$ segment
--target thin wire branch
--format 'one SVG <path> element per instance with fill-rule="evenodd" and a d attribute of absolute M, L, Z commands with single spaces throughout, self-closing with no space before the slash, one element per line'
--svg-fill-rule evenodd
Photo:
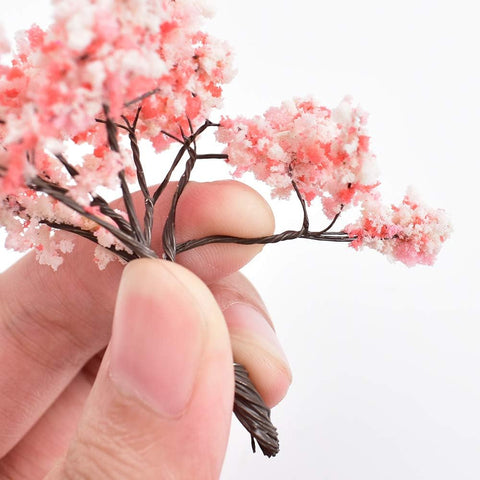
<path fill-rule="evenodd" d="M 123 198 L 127 213 L 132 229 L 136 239 L 141 243 L 145 243 L 145 239 L 137 216 L 130 191 L 125 176 L 125 171 L 121 170 L 118 175 L 120 180 L 120 184 Z"/>
<path fill-rule="evenodd" d="M 320 241 L 324 241 L 348 243 L 354 241 L 357 237 L 350 237 L 344 232 L 329 232 L 336 222 L 340 215 L 343 207 L 326 228 L 318 232 L 313 232 L 309 231 L 309 221 L 307 207 L 305 202 L 294 180 L 292 180 L 292 185 L 301 204 L 303 213 L 303 220 L 302 227 L 299 231 L 289 230 L 276 234 L 260 237 L 246 238 L 224 235 L 215 235 L 209 236 L 199 239 L 190 240 L 177 245 L 176 250 L 177 254 L 202 246 L 214 243 L 232 243 L 245 245 L 262 244 L 264 245 L 278 243 L 283 241 L 292 240 L 300 238 Z"/>
<path fill-rule="evenodd" d="M 197 138 L 194 132 L 192 123 L 189 117 L 187 117 L 187 119 L 190 131 L 190 134 L 193 138 L 193 144 L 196 158 L 197 158 L 196 153 L 197 149 L 197 145 L 196 142 Z M 182 136 L 186 142 L 187 138 L 183 132 L 183 130 L 180 126 L 182 132 Z"/>
<path fill-rule="evenodd" d="M 142 109 L 142 106 L 141 106 L 137 108 L 136 115 L 132 126 L 132 130 L 135 131 L 139 118 L 140 113 Z"/>
<path fill-rule="evenodd" d="M 302 229 L 299 231 L 302 233 L 308 232 L 309 226 L 309 222 L 308 213 L 305 201 L 299 190 L 297 184 L 292 178 L 291 182 L 295 192 L 301 204 L 302 209 L 303 213 L 303 218 Z"/>
<path fill-rule="evenodd" d="M 246 238 L 223 235 L 217 235 L 209 236 L 199 239 L 190 240 L 177 245 L 177 254 L 202 246 L 215 243 L 232 243 L 246 245 L 262 244 L 262 245 L 278 243 L 284 241 L 292 240 L 300 238 L 321 241 L 342 242 L 349 243 L 355 240 L 355 237 L 349 237 L 347 233 L 341 232 L 329 233 L 328 235 L 324 232 L 306 232 L 291 230 L 287 230 L 273 235 L 261 237 Z"/>
<path fill-rule="evenodd" d="M 156 88 L 139 96 L 128 102 L 124 103 L 124 106 L 128 108 L 129 107 L 139 102 L 143 101 L 143 100 L 160 92 L 161 90 L 160 88 Z"/>
<path fill-rule="evenodd" d="M 148 258 L 158 258 L 158 256 L 154 251 L 131 236 L 122 231 L 118 228 L 99 217 L 86 211 L 87 210 L 70 197 L 66 195 L 65 189 L 52 184 L 36 175 L 30 182 L 28 186 L 33 189 L 44 193 L 59 201 L 79 214 L 103 227 L 112 234 L 134 252 L 137 258 L 147 257 Z"/>
<path fill-rule="evenodd" d="M 183 144 L 183 141 L 178 137 L 164 130 L 161 130 L 161 133 L 166 136 L 172 139 L 181 144 Z"/>
<path fill-rule="evenodd" d="M 226 154 L 197 154 L 197 160 L 204 159 L 224 159 L 224 160 L 228 159 L 228 155 Z"/>
<path fill-rule="evenodd" d="M 174 261 L 176 256 L 176 249 L 175 226 L 176 213 L 178 202 L 184 190 L 187 185 L 196 162 L 196 151 L 191 149 L 189 145 L 190 139 L 195 136 L 193 134 L 192 137 L 185 137 L 185 144 L 189 153 L 189 158 L 186 164 L 184 173 L 182 175 L 177 185 L 177 188 L 172 198 L 170 210 L 167 219 L 165 223 L 162 237 L 164 254 L 165 258 L 171 261 Z"/>
<path fill-rule="evenodd" d="M 328 232 L 334 226 L 341 214 L 343 210 L 344 206 L 342 204 L 340 210 L 335 216 L 331 222 L 326 228 L 319 232 L 318 233 L 318 234 L 322 234 Z"/>
<path fill-rule="evenodd" d="M 59 230 L 70 232 L 87 239 L 98 245 L 99 245 L 97 237 L 90 231 L 84 230 L 79 227 L 63 223 L 53 222 L 46 220 L 41 220 L 40 223 L 44 224 L 54 229 Z M 120 257 L 124 260 L 128 262 L 136 258 L 136 256 L 131 254 L 126 251 L 122 250 L 118 250 L 113 247 L 107 247 L 101 246 L 114 254 Z"/>
<path fill-rule="evenodd" d="M 58 153 L 54 155 L 63 165 L 72 178 L 75 178 L 79 173 L 67 160 L 62 153 Z"/>
<path fill-rule="evenodd" d="M 154 206 L 158 200 L 163 192 L 170 181 L 173 172 L 178 165 L 182 158 L 187 148 L 183 145 L 178 152 L 170 168 L 161 184 L 157 188 L 154 193 L 153 198 L 152 196 L 153 200 Z"/>
<path fill-rule="evenodd" d="M 118 127 L 109 116 L 109 109 L 108 105 L 104 104 L 103 106 L 104 112 L 106 119 L 105 123 L 107 134 L 108 143 L 111 150 L 117 153 L 120 153 L 120 150 L 118 142 Z"/>
<path fill-rule="evenodd" d="M 187 117 L 188 125 L 189 123 L 190 134 L 193 135 L 194 133 L 193 126 L 191 121 L 189 117 Z"/>
<path fill-rule="evenodd" d="M 89 206 L 99 206 L 101 213 L 107 216 L 113 220 L 122 231 L 130 235 L 134 235 L 133 231 L 130 225 L 121 215 L 111 208 L 107 201 L 99 195 L 90 192 L 92 199 Z M 74 180 L 79 173 L 67 160 L 62 153 L 58 153 L 54 155 L 65 167 L 67 171 L 71 176 Z"/>
<path fill-rule="evenodd" d="M 135 209 L 130 191 L 125 176 L 125 171 L 121 170 L 118 175 L 122 192 L 124 202 L 127 212 L 131 227 L 137 240 L 142 243 L 145 243 L 145 241 Z M 109 116 L 109 107 L 104 104 L 104 111 L 106 118 L 106 126 L 109 148 L 116 153 L 120 153 L 120 150 L 118 142 L 118 130 L 116 125 Z"/>
<path fill-rule="evenodd" d="M 202 133 L 208 128 L 212 126 L 217 126 L 208 120 L 207 119 L 202 126 L 184 143 L 180 140 L 170 135 L 173 138 L 182 143 L 182 147 L 179 150 L 171 166 L 164 179 L 154 193 L 153 198 L 154 205 L 156 203 L 168 184 L 175 168 L 177 167 L 183 156 L 194 139 Z"/>
<path fill-rule="evenodd" d="M 150 247 L 153 223 L 154 203 L 149 191 L 140 157 L 140 151 L 135 131 L 141 109 L 141 107 L 139 107 L 132 125 L 126 116 L 122 116 L 129 130 L 129 137 L 133 160 L 136 168 L 137 178 L 141 191 L 143 195 L 145 204 L 144 225 L 144 229 L 143 233 L 145 242 Z"/>
<path fill-rule="evenodd" d="M 108 203 L 104 198 L 99 195 L 95 194 L 91 202 L 90 201 L 90 206 L 96 207 L 100 208 L 101 213 L 110 218 L 115 222 L 120 230 L 132 237 L 134 236 L 134 233 L 129 222 L 119 213 L 114 210 Z"/>
<path fill-rule="evenodd" d="M 117 128 L 122 129 L 127 131 L 130 129 L 124 125 L 118 123 L 114 123 L 114 124 Z M 95 118 L 96 123 L 107 124 L 107 121 L 103 119 Z"/>

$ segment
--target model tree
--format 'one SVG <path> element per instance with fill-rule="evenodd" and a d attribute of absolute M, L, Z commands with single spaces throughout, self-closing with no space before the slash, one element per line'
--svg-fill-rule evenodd
<path fill-rule="evenodd" d="M 353 248 L 370 247 L 410 266 L 420 263 L 431 265 L 451 230 L 444 212 L 426 207 L 410 189 L 398 206 L 381 204 L 375 156 L 371 153 L 366 127 L 367 115 L 346 97 L 336 108 L 326 108 L 312 98 L 295 98 L 251 119 L 223 117 L 219 123 L 210 122 L 211 111 L 221 109 L 223 84 L 233 79 L 232 56 L 230 47 L 201 30 L 203 20 L 210 12 L 197 0 L 53 0 L 54 21 L 46 31 L 35 25 L 18 36 L 14 50 L 0 34 L 0 54 L 6 55 L 0 66 L 0 223 L 7 231 L 6 247 L 21 251 L 35 249 L 39 262 L 56 269 L 62 265 L 62 255 L 74 249 L 74 236 L 60 238 L 54 233 L 62 229 L 97 243 L 94 260 L 102 270 L 114 258 L 124 262 L 143 257 L 163 257 L 174 262 L 176 254 L 211 243 L 267 244 L 298 238 L 349 243 Z M 175 235 L 176 207 L 197 162 L 219 157 L 233 166 L 235 177 L 249 171 L 272 187 L 273 195 L 284 198 L 294 194 L 302 206 L 303 216 L 300 228 L 260 238 L 242 238 L 218 235 L 177 243 Z M 235 413 L 267 455 L 277 454 L 278 446 L 276 432 L 269 419 L 269 413 L 241 365 L 236 365 Z M 163 181 L 157 187 L 149 188 L 142 165 L 139 140 L 147 140 L 158 154 L 177 143 L 178 150 Z M 153 251 L 151 242 L 155 206 L 179 164 L 183 168 L 163 230 L 163 251 Z M 327 221 L 324 230 L 312 231 L 309 226 L 308 207 L 314 199 L 320 198 Z M 199 152 L 196 141 L 208 129 L 215 129 L 217 141 L 226 145 L 216 153 Z M 115 208 L 99 193 L 106 188 L 121 191 L 125 209 Z M 342 212 L 354 206 L 360 212 L 358 221 L 342 228 L 336 227 Z M 140 190 L 144 201 L 144 211 L 138 212 L 132 199 L 132 190 Z"/>

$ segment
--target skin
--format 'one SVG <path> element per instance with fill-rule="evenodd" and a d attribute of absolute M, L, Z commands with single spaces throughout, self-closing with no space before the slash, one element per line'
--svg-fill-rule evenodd
<path fill-rule="evenodd" d="M 209 245 L 178 255 L 178 265 L 161 260 L 137 260 L 124 267 L 116 261 L 100 272 L 91 260 L 94 246 L 86 240 L 76 238 L 76 247 L 57 272 L 37 264 L 33 253 L 27 255 L 0 276 L 0 479 L 101 479 L 106 478 L 151 479 L 219 479 L 228 438 L 233 398 L 233 359 L 243 362 L 268 406 L 274 406 L 283 398 L 292 379 L 288 363 L 275 336 L 267 310 L 255 289 L 238 271 L 261 250 L 261 246 Z M 272 234 L 274 227 L 273 215 L 267 203 L 252 189 L 236 181 L 189 184 L 177 208 L 177 241 L 217 234 L 251 237 Z M 175 186 L 171 184 L 157 206 L 152 242 L 154 250 L 161 253 L 161 230 Z M 146 346 L 157 344 L 165 347 L 157 354 Z M 179 324 L 189 335 L 175 335 Z M 181 379 L 183 383 L 167 381 L 173 376 Z M 173 388 L 158 388 L 163 382 Z M 158 355 L 169 356 L 159 362 Z M 136 198 L 140 210 L 142 198 Z"/>

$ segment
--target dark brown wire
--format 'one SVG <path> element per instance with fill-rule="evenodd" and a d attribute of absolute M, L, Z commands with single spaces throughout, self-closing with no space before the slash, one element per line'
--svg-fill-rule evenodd
<path fill-rule="evenodd" d="M 124 202 L 131 227 L 136 239 L 141 243 L 145 244 L 145 241 L 138 217 L 136 213 L 133 201 L 125 175 L 125 170 L 121 170 L 118 174 L 122 195 Z M 110 149 L 116 153 L 120 153 L 120 150 L 118 142 L 118 129 L 116 125 L 109 116 L 109 109 L 107 105 L 104 105 L 104 113 L 106 117 L 106 126 L 108 142 Z"/>
<path fill-rule="evenodd" d="M 278 432 L 270 420 L 270 411 L 248 376 L 247 370 L 239 364 L 234 365 L 235 382 L 234 413 L 241 423 L 251 435 L 253 452 L 255 452 L 255 442 L 257 442 L 264 454 L 269 457 L 274 456 L 279 452 Z M 164 227 L 162 239 L 165 258 L 174 262 L 178 250 L 175 237 L 175 219 L 178 202 L 189 180 L 197 159 L 196 144 L 196 139 L 198 132 L 207 127 L 207 122 L 196 132 L 194 132 L 190 122 L 191 137 L 186 137 L 182 130 L 183 144 L 182 149 L 188 151 L 189 157 L 171 202 L 171 207 Z"/>
<path fill-rule="evenodd" d="M 28 186 L 33 189 L 44 193 L 59 201 L 76 212 L 103 227 L 112 234 L 131 250 L 135 253 L 136 258 L 158 258 L 157 254 L 147 246 L 118 228 L 99 217 L 86 211 L 84 207 L 79 204 L 72 198 L 66 195 L 65 189 L 57 186 L 38 176 L 31 179 Z"/>
<path fill-rule="evenodd" d="M 275 456 L 279 451 L 279 442 L 277 429 L 273 425 L 270 419 L 270 411 L 251 381 L 247 371 L 244 366 L 234 363 L 235 382 L 234 413 L 240 422 L 251 435 L 253 452 L 256 452 L 255 443 L 257 443 L 264 454 L 269 457 Z"/>
<path fill-rule="evenodd" d="M 145 207 L 144 220 L 144 228 L 143 232 L 145 242 L 149 247 L 151 244 L 152 231 L 153 225 L 154 203 L 149 190 L 140 156 L 140 151 L 136 134 L 136 128 L 141 110 L 141 106 L 137 110 L 133 124 L 131 124 L 127 117 L 123 116 L 122 117 L 126 124 L 128 131 L 133 160 L 136 168 L 137 179 L 144 198 Z"/>

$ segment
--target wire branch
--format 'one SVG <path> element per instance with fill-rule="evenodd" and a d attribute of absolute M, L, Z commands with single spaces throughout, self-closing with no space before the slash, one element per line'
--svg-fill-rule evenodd
<path fill-rule="evenodd" d="M 171 261 L 174 261 L 176 256 L 176 249 L 175 226 L 176 212 L 179 199 L 187 185 L 196 162 L 196 145 L 194 141 L 194 134 L 190 137 L 184 137 L 186 147 L 189 153 L 189 158 L 186 164 L 184 173 L 182 175 L 178 183 L 177 188 L 172 198 L 170 210 L 167 219 L 165 223 L 162 237 L 164 253 L 165 258 Z M 189 143 L 194 143 L 194 149 L 190 149 Z"/>
<path fill-rule="evenodd" d="M 228 155 L 226 154 L 197 154 L 197 160 L 204 159 L 224 159 L 224 160 L 228 159 Z"/>
<path fill-rule="evenodd" d="M 114 124 L 117 128 L 122 129 L 128 131 L 128 127 L 127 127 L 124 125 L 118 123 L 114 123 Z M 107 120 L 102 119 L 98 118 L 95 119 L 96 123 L 107 124 Z"/>
<path fill-rule="evenodd" d="M 301 238 L 319 241 L 326 241 L 344 243 L 349 243 L 355 240 L 357 237 L 351 237 L 344 232 L 330 232 L 330 229 L 334 226 L 342 211 L 343 207 L 326 228 L 320 231 L 316 232 L 309 231 L 309 221 L 307 207 L 305 202 L 294 180 L 292 180 L 292 185 L 301 204 L 303 213 L 303 221 L 301 230 L 287 230 L 280 233 L 267 236 L 248 238 L 224 235 L 215 235 L 209 236 L 199 239 L 190 240 L 177 245 L 176 250 L 177 254 L 202 246 L 214 243 L 232 243 L 246 245 L 260 244 L 264 245 L 277 243 Z"/>
<path fill-rule="evenodd" d="M 319 235 L 321 235 L 328 232 L 334 226 L 341 214 L 343 210 L 344 206 L 342 205 L 340 210 L 335 216 L 331 222 L 326 228 L 319 232 L 316 233 Z"/>
<path fill-rule="evenodd" d="M 318 232 L 306 232 L 291 230 L 287 230 L 280 233 L 268 236 L 248 238 L 239 237 L 224 235 L 214 235 L 187 241 L 177 245 L 177 254 L 202 246 L 215 243 L 231 243 L 245 245 L 261 244 L 262 245 L 278 243 L 284 241 L 292 240 L 300 238 L 321 241 L 325 241 L 347 243 L 354 241 L 357 237 L 349 237 L 345 232 L 331 232 L 327 235 L 324 231 Z"/>
<path fill-rule="evenodd" d="M 303 214 L 303 218 L 302 229 L 299 231 L 302 233 L 308 232 L 309 226 L 309 222 L 308 213 L 305 201 L 299 190 L 297 184 L 292 178 L 291 182 L 298 199 L 299 199 L 302 208 Z"/>
<path fill-rule="evenodd" d="M 119 213 L 114 210 L 108 203 L 104 198 L 97 194 L 95 194 L 91 202 L 90 201 L 90 206 L 99 207 L 101 213 L 110 218 L 115 222 L 120 230 L 132 237 L 134 236 L 134 233 L 129 222 Z"/>
<path fill-rule="evenodd" d="M 158 258 L 158 255 L 151 249 L 123 231 L 94 214 L 88 212 L 79 204 L 73 199 L 66 194 L 68 191 L 45 180 L 38 176 L 32 178 L 28 186 L 33 189 L 44 193 L 59 201 L 79 214 L 103 227 L 113 235 L 131 250 L 135 253 L 136 258 L 146 257 L 149 258 Z"/>
<path fill-rule="evenodd" d="M 145 239 L 137 216 L 130 191 L 125 176 L 125 171 L 121 170 L 118 175 L 120 180 L 120 184 L 123 198 L 130 224 L 136 239 L 141 243 L 145 243 Z"/>
<path fill-rule="evenodd" d="M 191 143 L 201 134 L 207 129 L 207 128 L 218 125 L 213 123 L 208 120 L 206 120 L 202 126 L 192 135 L 185 142 L 176 138 L 175 136 L 169 135 L 173 138 L 182 143 L 182 146 L 179 150 L 171 166 L 164 179 L 154 193 L 153 198 L 154 205 L 156 203 L 168 184 L 175 169 L 177 167 L 183 156 L 188 149 Z"/>
<path fill-rule="evenodd" d="M 135 132 L 141 109 L 140 106 L 137 111 L 132 125 L 126 116 L 122 116 L 128 128 L 130 144 L 131 147 L 133 160 L 136 168 L 137 179 L 139 183 L 140 189 L 143 195 L 145 204 L 144 225 L 144 230 L 143 232 L 145 243 L 150 246 L 153 224 L 154 203 L 149 191 L 142 163 L 140 157 L 140 150 L 138 144 L 138 140 Z"/>
<path fill-rule="evenodd" d="M 150 91 L 143 94 L 125 103 L 124 102 L 124 106 L 128 108 L 129 107 L 144 100 L 145 99 L 156 94 L 160 92 L 162 90 L 159 88 L 155 88 Z"/>
<path fill-rule="evenodd" d="M 123 169 L 118 174 L 124 202 L 131 227 L 137 240 L 141 243 L 145 243 L 145 241 L 135 209 L 133 201 L 125 175 L 125 170 Z M 109 106 L 103 105 L 104 113 L 106 117 L 106 126 L 109 148 L 116 153 L 120 153 L 120 150 L 118 142 L 118 130 L 116 125 L 109 116 Z"/>
<path fill-rule="evenodd" d="M 64 156 L 64 155 L 60 153 L 56 153 L 55 156 L 64 166 L 72 178 L 75 178 L 79 173 L 67 160 Z"/>
<path fill-rule="evenodd" d="M 161 130 L 161 133 L 166 136 L 181 144 L 183 144 L 183 141 L 178 137 L 174 135 L 167 131 L 163 130 Z"/>
<path fill-rule="evenodd" d="M 54 229 L 59 230 L 70 232 L 87 239 L 98 245 L 99 245 L 97 237 L 90 231 L 82 229 L 69 224 L 62 223 L 56 222 L 51 222 L 47 220 L 41 220 L 40 223 L 44 224 Z M 124 250 L 118 250 L 113 247 L 107 247 L 101 246 L 128 262 L 136 258 L 137 257 Z"/>
<path fill-rule="evenodd" d="M 129 222 L 124 219 L 122 215 L 121 215 L 111 208 L 107 201 L 99 195 L 90 192 L 92 199 L 89 206 L 99 206 L 101 213 L 107 216 L 113 220 L 121 230 L 129 235 L 133 236 L 134 234 Z M 65 167 L 67 171 L 74 180 L 79 173 L 61 153 L 57 153 L 55 156 Z"/>

